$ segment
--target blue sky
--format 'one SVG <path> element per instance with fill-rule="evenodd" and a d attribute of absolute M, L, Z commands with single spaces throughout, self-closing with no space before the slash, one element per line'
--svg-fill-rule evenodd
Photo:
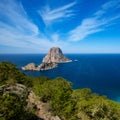
<path fill-rule="evenodd" d="M 0 0 L 0 53 L 46 53 L 51 47 L 55 46 L 59 47 L 66 53 L 120 53 L 120 0 Z"/>

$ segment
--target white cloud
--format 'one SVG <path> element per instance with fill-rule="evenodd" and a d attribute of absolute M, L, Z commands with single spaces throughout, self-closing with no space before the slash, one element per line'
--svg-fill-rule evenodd
<path fill-rule="evenodd" d="M 69 9 L 74 6 L 76 3 L 77 2 L 73 2 L 71 3 L 61 7 L 57 8 L 51 10 L 49 6 L 47 6 L 42 10 L 38 11 L 38 12 L 42 17 L 45 23 L 45 24 L 49 24 L 56 21 L 60 20 L 64 18 L 68 18 L 74 15 L 73 12 L 74 11 Z"/>
<path fill-rule="evenodd" d="M 115 10 L 120 7 L 120 1 L 118 0 L 119 1 L 112 0 L 102 5 L 101 9 L 99 10 L 95 13 L 93 14 L 97 17 L 100 17 L 105 14 L 107 13 L 107 11 L 112 9 L 112 11 Z"/>
<path fill-rule="evenodd" d="M 59 41 L 59 34 L 55 33 L 51 35 L 52 40 L 55 42 Z"/>
<path fill-rule="evenodd" d="M 28 20 L 26 12 L 25 13 L 24 9 L 20 3 L 15 1 L 16 0 L 2 0 L 4 1 L 0 2 L 0 17 L 1 15 L 0 22 L 0 45 L 5 45 L 15 47 L 29 48 L 33 48 L 34 50 L 34 44 L 29 44 L 31 43 L 31 39 L 35 37 L 39 32 L 38 27 L 30 21 Z"/>
<path fill-rule="evenodd" d="M 0 11 L 1 21 L 2 19 L 6 21 L 6 25 L 13 27 L 15 28 L 13 29 L 15 29 L 21 33 L 21 32 L 24 33 L 28 32 L 32 34 L 38 34 L 39 31 L 38 30 L 37 26 L 30 21 L 28 19 L 25 11 L 24 10 L 24 9 L 20 3 L 15 1 L 16 0 L 2 0 L 4 1 L 0 2 Z M 3 25 L 2 27 L 4 27 Z"/>
<path fill-rule="evenodd" d="M 83 39 L 87 36 L 89 35 L 100 31 L 104 29 L 100 29 L 99 26 L 105 23 L 99 23 L 99 21 L 98 21 L 93 18 L 87 18 L 89 19 L 84 19 L 82 23 L 80 24 L 82 25 L 80 25 L 71 31 L 70 30 L 69 36 L 70 34 L 70 39 L 69 37 L 70 41 L 78 41 Z"/>
<path fill-rule="evenodd" d="M 33 35 L 33 36 L 25 34 L 27 35 L 25 35 L 16 33 L 16 29 L 15 31 L 14 29 L 10 27 L 6 27 L 6 29 L 0 30 L 0 35 L 1 33 L 0 40 L 0 45 L 2 45 L 14 47 L 18 47 L 19 49 L 26 48 L 30 48 L 32 52 L 32 50 L 36 50 L 40 51 L 38 50 L 43 49 L 44 51 L 49 49 L 50 47 L 57 46 L 65 46 L 68 44 L 62 41 L 57 41 L 57 35 L 55 34 L 53 35 L 54 41 L 50 41 L 46 38 L 45 37 L 41 38 L 37 38 L 39 37 Z"/>
<path fill-rule="evenodd" d="M 63 45 L 63 43 L 58 41 L 59 36 L 57 34 L 53 34 L 52 38 L 54 40 L 52 41 L 48 40 L 45 36 L 44 34 L 40 33 L 38 27 L 28 19 L 27 15 L 21 3 L 18 2 L 14 0 L 3 0 L 2 2 L 0 1 L 0 36 L 0 45 L 3 45 L 11 47 L 18 47 L 19 49 L 26 48 L 30 48 L 32 52 L 32 50 L 38 50 L 43 49 L 45 50 L 55 45 L 60 46 L 58 45 Z"/>
<path fill-rule="evenodd" d="M 103 4 L 102 8 L 107 10 L 108 9 L 119 6 L 120 2 L 120 0 L 114 1 L 116 0 L 112 0 L 108 2 L 104 4 Z"/>
<path fill-rule="evenodd" d="M 29 48 L 29 49 L 38 51 L 41 50 L 47 50 L 51 47 L 56 46 L 61 47 L 63 50 L 64 48 L 69 49 L 71 45 L 71 42 L 61 39 L 65 36 L 63 35 L 62 37 L 61 33 L 54 31 L 54 33 L 47 30 L 49 32 L 46 35 L 40 32 L 38 26 L 33 23 L 28 17 L 26 12 L 23 7 L 21 3 L 20 3 L 16 0 L 4 0 L 0 1 L 0 45 L 22 48 Z M 116 20 L 120 18 L 120 15 L 105 17 L 101 17 L 105 14 L 107 14 L 106 12 L 109 8 L 113 9 L 113 7 L 112 7 L 106 3 L 106 8 L 103 4 L 102 8 L 92 15 L 92 17 L 83 19 L 80 25 L 78 26 L 74 29 L 70 31 L 68 37 L 65 38 L 71 41 L 78 41 L 83 39 L 89 35 L 98 32 L 105 30 L 105 27 L 109 25 L 110 22 Z M 69 18 L 73 16 L 75 12 L 70 8 L 72 7 L 77 3 L 75 2 L 68 4 L 59 8 L 51 9 L 47 6 L 43 11 L 39 11 L 43 18 L 43 19 L 47 26 L 49 23 L 53 23 L 60 20 L 63 20 L 63 18 Z M 118 5 L 116 5 L 118 4 L 114 5 L 117 10 Z"/>
<path fill-rule="evenodd" d="M 57 46 L 62 46 L 62 48 L 68 45 L 69 44 L 63 41 L 59 41 L 59 37 L 60 37 L 58 33 L 51 33 L 51 36 L 49 36 L 48 35 L 48 39 L 45 34 L 41 33 L 40 32 L 37 26 L 29 20 L 27 14 L 22 5 L 22 4 L 15 0 L 4 0 L 1 2 L 0 0 L 0 45 L 3 45 L 11 47 L 16 47 L 19 49 L 26 48 L 31 49 L 30 53 L 33 50 L 37 50 L 39 53 L 39 50 L 43 50 L 44 51 L 48 50 L 50 47 Z M 64 10 L 70 7 L 76 3 L 72 3 L 72 4 L 67 5 L 61 8 L 54 10 L 52 14 L 53 14 L 60 11 Z M 49 38 L 50 37 L 51 37 L 51 41 Z"/>
<path fill-rule="evenodd" d="M 97 32 L 99 32 L 105 30 L 107 26 L 111 25 L 111 22 L 114 23 L 114 21 L 120 18 L 120 15 L 116 13 L 114 16 L 109 15 L 107 16 L 103 14 L 107 14 L 107 10 L 110 9 L 117 9 L 119 5 L 118 3 L 120 3 L 120 1 L 118 2 L 111 1 L 106 3 L 102 6 L 102 8 L 101 9 L 94 13 L 94 15 L 92 17 L 83 19 L 80 25 L 79 25 L 74 29 L 69 32 L 69 38 L 67 38 L 71 41 L 78 41 L 82 40 L 88 36 L 88 35 L 93 34 Z"/>

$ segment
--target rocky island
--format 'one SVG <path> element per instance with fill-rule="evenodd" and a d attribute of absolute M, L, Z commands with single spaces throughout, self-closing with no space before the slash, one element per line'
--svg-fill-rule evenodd
<path fill-rule="evenodd" d="M 38 66 L 35 65 L 35 63 L 30 63 L 23 67 L 22 66 L 22 70 L 35 70 L 39 71 L 52 69 L 58 66 L 59 63 L 65 63 L 73 61 L 69 59 L 63 54 L 61 49 L 57 47 L 52 47 L 49 51 L 47 55 L 43 58 L 42 63 Z"/>

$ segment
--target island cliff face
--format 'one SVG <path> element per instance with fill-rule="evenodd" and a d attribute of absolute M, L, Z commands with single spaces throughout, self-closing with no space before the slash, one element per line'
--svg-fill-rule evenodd
<path fill-rule="evenodd" d="M 35 63 L 30 63 L 25 66 L 21 68 L 23 69 L 21 70 L 31 70 L 36 71 L 34 70 L 38 71 L 47 70 L 57 67 L 57 63 L 42 63 L 38 66 L 35 65 Z"/>
<path fill-rule="evenodd" d="M 45 56 L 42 62 L 45 63 L 58 63 L 68 62 L 72 61 L 65 56 L 63 54 L 61 49 L 57 47 L 53 47 L 53 49 L 52 47 L 46 56 Z"/>
<path fill-rule="evenodd" d="M 43 58 L 42 63 L 38 66 L 35 65 L 35 63 L 30 63 L 27 65 L 23 67 L 22 66 L 22 70 L 38 70 L 36 71 L 47 70 L 52 69 L 58 66 L 58 63 L 63 63 L 70 62 L 72 61 L 65 56 L 63 54 L 61 49 L 57 47 L 52 47 L 49 51 L 47 55 Z"/>

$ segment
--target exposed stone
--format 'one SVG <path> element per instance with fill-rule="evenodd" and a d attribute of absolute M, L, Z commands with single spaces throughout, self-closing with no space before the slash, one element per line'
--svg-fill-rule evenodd
<path fill-rule="evenodd" d="M 29 64 L 23 67 L 22 66 L 22 70 L 32 70 L 36 71 L 34 70 L 38 71 L 49 70 L 54 68 L 57 67 L 57 63 L 41 63 L 39 66 L 35 67 L 37 66 L 33 63 L 29 63 Z"/>
<path fill-rule="evenodd" d="M 56 67 L 57 67 L 57 63 L 42 63 L 36 68 L 39 70 L 47 70 L 52 69 Z"/>
<path fill-rule="evenodd" d="M 36 107 L 35 115 L 36 114 L 38 118 L 38 120 L 62 120 L 57 116 L 53 116 L 51 112 L 48 104 L 47 103 L 43 103 L 43 102 L 39 100 L 38 96 L 35 95 L 32 91 L 28 90 L 29 89 L 25 86 L 21 84 L 11 84 L 13 85 L 9 84 L 4 85 L 0 86 L 0 94 L 1 96 L 8 93 L 11 94 L 9 93 L 15 94 L 19 96 L 20 96 L 20 97 L 22 101 L 26 100 L 25 101 L 27 100 L 28 105 L 30 105 L 28 104 L 35 105 Z M 26 106 L 28 107 L 30 106 L 28 106 Z"/>
<path fill-rule="evenodd" d="M 70 62 L 72 61 L 65 56 L 63 54 L 61 49 L 57 47 L 52 47 L 48 53 L 44 58 L 42 62 L 47 63 L 61 63 L 66 62 Z"/>
<path fill-rule="evenodd" d="M 52 69 L 56 67 L 57 67 L 58 63 L 63 63 L 70 62 L 72 61 L 65 56 L 63 54 L 61 49 L 57 47 L 52 47 L 54 48 L 51 48 L 47 55 L 43 58 L 42 63 L 38 66 L 35 65 L 35 63 L 30 63 L 27 65 L 23 67 L 22 66 L 22 70 L 35 70 L 39 71 Z"/>
<path fill-rule="evenodd" d="M 36 115 L 40 118 L 42 118 L 44 120 L 62 120 L 57 116 L 53 116 L 51 112 L 48 104 L 47 103 L 43 103 L 43 102 L 39 100 L 38 96 L 35 95 L 34 92 L 31 91 L 28 97 L 28 102 L 34 105 L 35 105 L 37 110 L 36 111 Z"/>
<path fill-rule="evenodd" d="M 36 63 L 30 63 L 25 66 L 21 68 L 24 70 L 35 70 L 37 68 L 35 64 Z"/>
<path fill-rule="evenodd" d="M 0 95 L 2 95 L 8 93 L 13 93 L 19 95 L 23 100 L 23 98 L 26 99 L 29 93 L 29 91 L 26 86 L 25 86 L 21 84 L 5 84 L 7 85 L 0 86 Z"/>

